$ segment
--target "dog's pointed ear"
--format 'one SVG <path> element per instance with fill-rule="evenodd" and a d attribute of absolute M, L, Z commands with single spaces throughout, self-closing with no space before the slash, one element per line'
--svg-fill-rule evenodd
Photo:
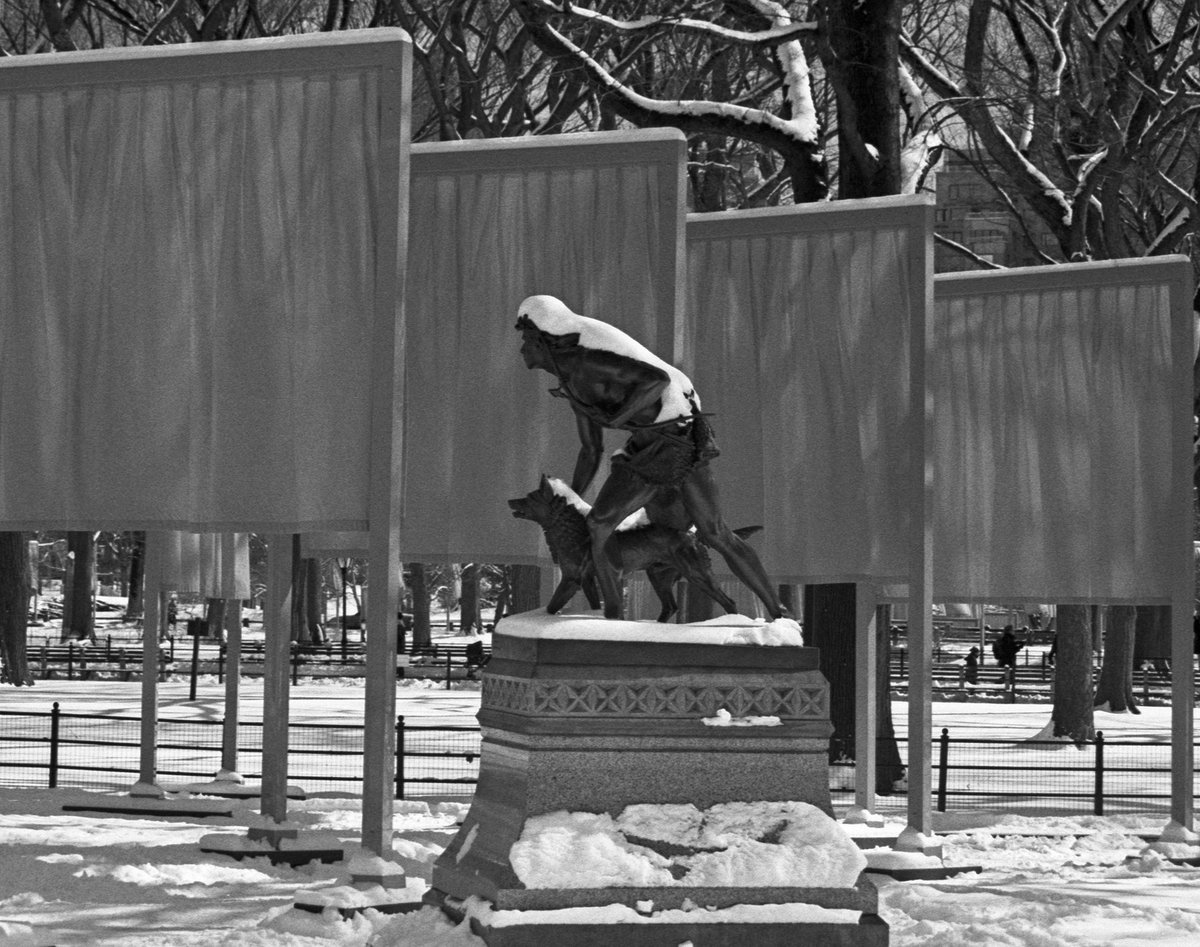
<path fill-rule="evenodd" d="M 543 473 L 540 478 L 539 487 L 541 489 L 545 489 L 549 484 L 548 476 Z"/>

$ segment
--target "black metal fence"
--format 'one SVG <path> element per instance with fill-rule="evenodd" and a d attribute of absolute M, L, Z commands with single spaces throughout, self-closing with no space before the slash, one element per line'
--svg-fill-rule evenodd
<path fill-rule="evenodd" d="M 62 712 L 57 701 L 49 712 L 0 711 L 0 785 L 121 789 L 132 785 L 139 773 L 141 718 L 113 715 Z M 397 719 L 397 798 L 415 794 L 471 794 L 477 781 L 481 739 L 478 727 L 438 727 L 406 724 L 403 717 Z M 362 725 L 293 723 L 289 727 L 288 779 L 310 792 L 362 793 L 363 729 Z M 156 772 L 166 786 L 210 781 L 222 766 L 222 721 L 159 719 L 157 729 Z M 250 721 L 238 723 L 238 772 L 249 782 L 261 780 L 262 723 Z"/>
<path fill-rule="evenodd" d="M 1172 753 L 1170 741 L 1114 741 L 1097 732 L 1096 739 L 1081 745 L 1055 740 L 954 737 L 945 727 L 931 745 L 933 804 L 939 812 L 951 809 L 1030 810 L 1102 815 L 1123 812 L 1168 811 L 1171 798 Z M 845 767 L 833 791 L 834 802 L 848 802 L 853 795 L 852 767 Z M 904 792 L 878 797 L 876 808 L 882 812 L 907 805 Z M 902 763 L 907 761 L 907 740 L 896 740 Z M 1196 772 L 1194 768 L 1192 783 L 1196 799 Z"/>
<path fill-rule="evenodd" d="M 1027 807 L 1101 815 L 1118 811 L 1143 812 L 1169 808 L 1171 780 L 1171 747 L 1168 741 L 1112 741 L 1102 735 L 1081 746 L 1056 741 L 956 738 L 945 728 L 932 743 L 934 804 L 940 812 L 953 808 L 1016 809 Z M 139 770 L 141 725 L 138 717 L 63 712 L 56 702 L 49 712 L 0 711 L 0 785 L 122 789 L 134 783 Z M 432 726 L 408 724 L 401 716 L 396 725 L 396 795 L 470 795 L 478 779 L 481 736 L 477 726 Z M 289 779 L 309 792 L 362 793 L 362 725 L 293 723 L 289 727 Z M 209 781 L 222 765 L 222 720 L 159 719 L 155 771 L 167 786 Z M 238 724 L 238 771 L 249 781 L 261 780 L 262 723 L 251 721 Z M 833 790 L 834 802 L 845 801 L 853 787 L 849 776 L 842 777 Z M 879 799 L 879 811 L 905 805 L 902 793 Z M 897 740 L 902 763 L 907 759 L 907 741 Z"/>

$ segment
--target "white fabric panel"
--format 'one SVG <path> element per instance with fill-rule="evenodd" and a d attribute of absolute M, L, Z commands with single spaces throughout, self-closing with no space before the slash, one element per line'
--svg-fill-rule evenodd
<path fill-rule="evenodd" d="M 308 558 L 335 557 L 366 557 L 368 553 L 368 533 L 359 531 L 324 531 L 301 534 L 301 554 Z"/>
<path fill-rule="evenodd" d="M 162 591 L 198 593 L 202 590 L 201 565 L 201 537 L 196 533 L 172 530 L 160 531 L 158 576 L 147 575 L 147 588 L 156 586 Z"/>
<path fill-rule="evenodd" d="M 400 550 L 405 560 L 549 562 L 540 528 L 512 518 L 506 501 L 536 489 L 541 473 L 570 480 L 579 446 L 573 412 L 547 392 L 556 384 L 550 375 L 524 367 L 514 326 L 519 302 L 537 292 L 556 295 L 575 311 L 616 325 L 669 359 L 674 340 L 681 247 L 683 137 L 675 132 L 643 132 L 413 146 L 405 365 L 405 429 Z M 607 473 L 605 461 L 592 494 Z M 612 449 L 624 440 L 610 434 Z"/>
<path fill-rule="evenodd" d="M 200 590 L 205 597 L 232 600 L 249 599 L 251 595 L 249 553 L 249 534 L 244 532 L 234 533 L 201 533 Z"/>
<path fill-rule="evenodd" d="M 123 71 L 116 59 L 48 57 L 44 84 L 14 86 L 0 64 L 0 191 L 6 198 L 0 228 L 0 521 L 2 528 L 174 527 L 200 530 L 234 526 L 274 530 L 365 528 L 367 516 L 370 336 L 374 308 L 377 219 L 397 210 L 378 206 L 380 81 L 377 72 L 360 66 L 305 68 L 310 50 L 292 51 L 291 68 L 244 74 L 263 52 L 256 47 L 231 75 L 203 75 L 201 54 L 189 52 L 184 77 L 159 53 L 156 70 Z"/>
<path fill-rule="evenodd" d="M 687 367 L 714 425 L 721 454 L 712 467 L 721 489 L 724 518 L 731 527 L 760 524 L 765 530 L 752 539 L 768 572 L 780 582 L 846 581 L 905 577 L 911 548 L 912 466 L 921 446 L 911 430 L 909 350 L 914 320 L 924 319 L 923 286 L 912 278 L 914 256 L 924 244 L 924 203 L 840 201 L 837 205 L 744 215 L 690 216 L 688 221 L 690 346 L 696 364 Z M 723 560 L 714 554 L 714 569 L 725 571 Z"/>
<path fill-rule="evenodd" d="M 207 598 L 250 599 L 249 533 L 198 533 L 169 530 L 160 532 L 158 576 L 147 576 L 150 587 L 156 584 L 161 590 L 198 594 Z"/>
<path fill-rule="evenodd" d="M 1142 601 L 1169 596 L 1176 565 L 1172 560 L 1173 511 L 1180 505 L 1172 499 L 1172 407 L 1171 294 L 1166 279 L 1138 281 L 1135 270 L 1096 264 L 1058 272 L 1026 271 L 976 280 L 935 281 L 935 357 L 931 381 L 935 402 L 934 597 L 945 600 Z M 1096 274 L 1112 274 L 1105 283 Z"/>

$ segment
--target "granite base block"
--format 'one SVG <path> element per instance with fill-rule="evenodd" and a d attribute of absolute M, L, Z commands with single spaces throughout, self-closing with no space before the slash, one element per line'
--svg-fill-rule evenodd
<path fill-rule="evenodd" d="M 567 924 L 559 925 L 532 924 L 490 928 L 472 922 L 472 931 L 490 947 L 650 947 L 676 947 L 689 942 L 694 947 L 888 947 L 889 927 L 878 916 L 864 915 L 856 925 L 836 924 L 754 923 L 610 925 Z"/>
<path fill-rule="evenodd" d="M 520 915 L 495 924 L 472 915 L 472 925 L 490 947 L 545 947 L 550 944 L 645 947 L 737 947 L 811 944 L 827 947 L 887 947 L 888 927 L 878 916 L 874 885 L 863 879 L 857 888 L 831 889 L 728 887 L 527 889 L 514 872 L 509 855 L 529 818 L 560 810 L 618 815 L 629 805 L 687 803 L 704 810 L 720 803 L 802 801 L 832 814 L 828 782 L 829 697 L 815 648 L 768 647 L 655 640 L 569 640 L 543 613 L 530 622 L 540 629 L 505 632 L 526 616 L 507 617 L 495 633 L 479 714 L 483 735 L 479 780 L 472 806 L 455 838 L 437 860 L 426 901 L 461 919 L 463 902 L 477 897 L 497 911 L 529 912 L 529 920 L 555 920 L 552 924 L 527 923 Z M 733 912 L 721 923 L 691 922 L 566 923 L 538 912 L 620 905 L 637 910 L 639 902 L 654 902 L 654 911 L 679 910 L 687 899 L 703 907 L 809 904 L 850 912 L 857 922 L 817 918 L 811 923 L 749 920 Z M 771 722 L 756 725 L 712 726 L 720 711 L 735 720 Z"/>

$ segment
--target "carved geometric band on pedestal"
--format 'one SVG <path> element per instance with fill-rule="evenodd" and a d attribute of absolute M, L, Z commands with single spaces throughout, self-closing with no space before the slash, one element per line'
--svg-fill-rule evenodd
<path fill-rule="evenodd" d="M 689 685 L 680 683 L 609 681 L 568 682 L 507 677 L 491 674 L 483 679 L 483 707 L 515 713 L 589 716 L 633 716 L 693 718 L 697 716 L 712 716 L 724 708 L 734 717 L 773 716 L 790 719 L 828 719 L 827 690 L 824 686 Z"/>

